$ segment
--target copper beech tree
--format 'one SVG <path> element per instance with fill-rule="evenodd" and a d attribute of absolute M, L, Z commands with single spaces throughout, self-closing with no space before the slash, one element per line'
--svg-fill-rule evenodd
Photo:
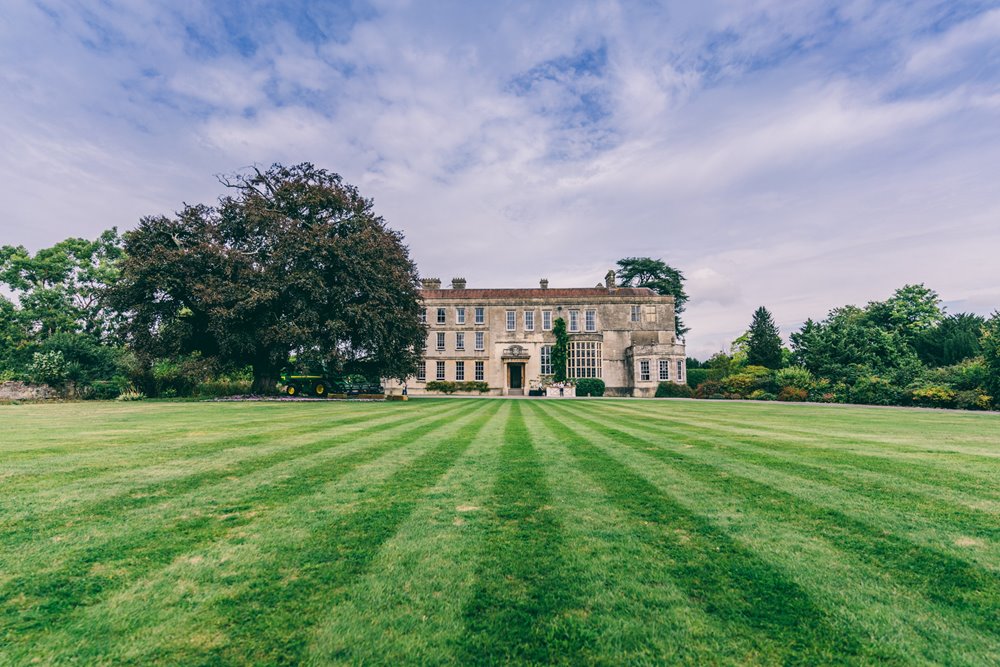
<path fill-rule="evenodd" d="M 280 165 L 220 179 L 234 194 L 221 198 L 216 206 L 187 205 L 173 217 L 145 217 L 136 229 L 124 235 L 126 255 L 119 279 L 107 295 L 114 308 L 128 316 L 122 330 L 128 343 L 138 354 L 150 357 L 198 352 L 225 365 L 251 365 L 254 393 L 273 393 L 280 372 L 292 355 L 321 362 L 334 371 L 359 372 L 372 377 L 402 378 L 414 374 L 425 344 L 425 331 L 419 320 L 418 273 L 401 236 L 373 212 L 372 203 L 338 175 L 305 163 L 289 167 Z"/>

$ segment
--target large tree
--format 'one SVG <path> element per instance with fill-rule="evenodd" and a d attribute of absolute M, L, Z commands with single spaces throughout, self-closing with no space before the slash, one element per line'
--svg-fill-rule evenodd
<path fill-rule="evenodd" d="M 126 256 L 120 280 L 110 294 L 110 301 L 129 318 L 123 330 L 130 345 L 140 354 L 167 355 L 197 351 L 224 364 L 253 366 L 255 392 L 273 393 L 280 369 L 288 364 L 291 355 L 327 365 L 328 370 L 366 373 L 370 376 L 403 378 L 413 374 L 422 356 L 426 332 L 419 319 L 417 270 L 400 235 L 374 213 L 372 203 L 338 175 L 305 163 L 290 167 L 280 165 L 220 179 L 235 194 L 221 198 L 217 206 L 189 205 L 174 217 L 147 217 L 125 237 Z"/>
<path fill-rule="evenodd" d="M 772 369 L 779 369 L 782 365 L 782 344 L 779 330 L 771 314 L 765 307 L 761 306 L 754 313 L 746 338 L 747 363 L 751 365 L 762 366 Z"/>
<path fill-rule="evenodd" d="M 626 257 L 617 262 L 618 267 L 617 276 L 619 282 L 622 286 L 645 287 L 652 289 L 659 294 L 673 296 L 674 300 L 675 322 L 677 336 L 684 336 L 690 329 L 684 326 L 680 314 L 685 310 L 685 306 L 689 298 L 683 287 L 684 277 L 680 271 L 670 266 L 661 260 L 647 257 Z"/>

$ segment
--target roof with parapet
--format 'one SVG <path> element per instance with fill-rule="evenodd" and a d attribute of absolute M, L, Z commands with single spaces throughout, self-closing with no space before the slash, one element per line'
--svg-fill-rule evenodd
<path fill-rule="evenodd" d="M 591 288 L 516 288 L 494 289 L 421 289 L 420 293 L 424 298 L 433 299 L 464 298 L 464 299 L 545 298 L 604 297 L 610 296 L 631 297 L 644 297 L 657 296 L 656 292 L 649 288 L 614 288 L 595 287 Z"/>

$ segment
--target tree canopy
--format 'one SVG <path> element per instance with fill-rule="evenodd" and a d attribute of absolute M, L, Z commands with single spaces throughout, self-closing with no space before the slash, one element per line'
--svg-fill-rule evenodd
<path fill-rule="evenodd" d="M 372 203 L 338 175 L 305 163 L 290 167 L 278 166 L 221 179 L 235 194 L 221 198 L 217 206 L 187 205 L 174 217 L 146 217 L 125 239 L 126 256 L 120 279 L 110 292 L 110 302 L 128 317 L 122 328 L 127 341 L 138 353 L 168 356 L 196 351 L 223 364 L 249 365 L 253 367 L 255 392 L 272 392 L 278 375 L 292 354 L 340 371 L 360 372 L 370 376 L 403 378 L 415 372 L 425 344 L 425 330 L 419 321 L 418 275 L 401 236 L 373 212 Z"/>
<path fill-rule="evenodd" d="M 689 298 L 683 287 L 684 277 L 682 272 L 670 266 L 661 260 L 647 257 L 628 257 L 621 259 L 617 262 L 618 267 L 617 276 L 619 282 L 622 286 L 647 287 L 662 295 L 674 296 L 675 325 L 677 335 L 682 337 L 691 330 L 684 325 L 680 315 L 685 309 L 686 304 Z"/>
<path fill-rule="evenodd" d="M 748 365 L 755 366 L 761 366 L 772 369 L 782 368 L 782 344 L 779 330 L 771 314 L 765 307 L 761 306 L 755 312 L 748 330 L 746 348 Z"/>

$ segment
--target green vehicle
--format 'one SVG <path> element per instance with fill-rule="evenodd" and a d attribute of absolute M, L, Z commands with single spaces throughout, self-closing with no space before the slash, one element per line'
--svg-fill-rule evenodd
<path fill-rule="evenodd" d="M 384 394 L 384 387 L 377 381 L 372 381 L 361 375 L 348 375 L 337 377 L 331 377 L 324 375 L 293 374 L 287 372 L 282 374 L 281 379 L 285 387 L 285 393 L 290 396 L 311 396 L 324 397 L 331 393 L 350 396 Z"/>

